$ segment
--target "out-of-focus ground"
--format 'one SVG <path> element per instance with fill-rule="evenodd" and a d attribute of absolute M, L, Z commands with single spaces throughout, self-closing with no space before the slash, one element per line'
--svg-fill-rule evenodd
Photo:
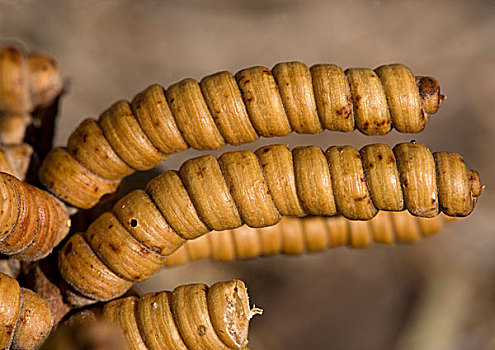
<path fill-rule="evenodd" d="M 316 63 L 335 63 L 345 67 L 375 67 L 384 63 L 401 62 L 411 67 L 416 74 L 434 75 L 449 98 L 421 135 L 391 134 L 385 137 L 369 138 L 357 133 L 342 134 L 326 132 L 318 136 L 292 136 L 281 139 L 264 140 L 237 148 L 254 149 L 265 143 L 282 142 L 295 146 L 315 143 L 323 147 L 335 144 L 352 144 L 356 146 L 378 141 L 390 144 L 413 139 L 426 143 L 432 150 L 448 150 L 462 153 L 470 167 L 478 170 L 487 188 L 470 218 L 448 226 L 443 233 L 413 246 L 381 247 L 359 251 L 342 248 L 305 257 L 278 257 L 231 263 L 195 262 L 183 267 L 163 270 L 139 288 L 144 291 L 169 289 L 183 283 L 196 282 L 210 283 L 235 277 L 245 280 L 256 305 L 264 308 L 266 314 L 253 320 L 250 339 L 254 349 L 495 349 L 495 198 L 493 190 L 495 186 L 495 5 L 493 1 L 349 1 L 340 3 L 320 0 L 304 1 L 224 0 L 212 1 L 124 1 L 0 0 L 0 38 L 21 41 L 27 48 L 48 52 L 57 58 L 69 83 L 68 93 L 63 99 L 56 140 L 57 145 L 63 145 L 71 130 L 84 118 L 97 115 L 118 99 L 128 99 L 151 83 L 156 82 L 167 86 L 187 77 L 199 78 L 220 70 L 234 71 L 253 65 L 272 66 L 280 61 L 299 60 L 309 65 Z M 177 168 L 185 159 L 200 153 L 188 151 L 172 156 L 160 169 Z M 132 178 L 132 186 L 141 186 L 152 173 Z"/>

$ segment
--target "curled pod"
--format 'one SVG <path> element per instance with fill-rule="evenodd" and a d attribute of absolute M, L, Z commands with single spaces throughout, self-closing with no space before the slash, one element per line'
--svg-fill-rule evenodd
<path fill-rule="evenodd" d="M 58 148 L 45 159 L 40 171 L 40 181 L 55 195 L 74 206 L 86 209 L 93 207 L 103 195 L 114 192 L 117 186 L 108 186 L 107 182 L 118 183 L 133 171 L 150 169 L 166 156 L 192 147 L 199 150 L 218 149 L 227 144 L 237 145 L 254 141 L 260 136 L 269 137 L 286 135 L 292 132 L 311 134 L 319 133 L 325 129 L 346 132 L 356 129 L 368 135 L 386 135 L 394 126 L 399 132 L 415 133 L 423 131 L 430 115 L 436 112 L 445 98 L 434 78 L 414 76 L 410 69 L 400 64 L 385 65 L 374 69 L 349 69 L 345 71 L 334 65 L 317 65 L 310 68 L 299 62 L 278 63 L 271 71 L 265 67 L 254 67 L 242 70 L 234 76 L 228 72 L 221 72 L 206 77 L 199 83 L 192 79 L 185 79 L 165 89 L 158 85 L 152 85 L 134 97 L 131 102 L 119 101 L 101 114 L 97 120 L 89 119 L 82 122 L 69 138 L 66 149 Z M 60 171 L 71 167 L 62 163 L 79 164 L 72 171 Z M 82 177 L 89 186 L 79 186 Z"/>
<path fill-rule="evenodd" d="M 11 45 L 0 46 L 0 141 L 5 144 L 22 144 L 26 128 L 31 121 L 31 113 L 36 107 L 49 105 L 62 92 L 63 84 L 60 70 L 54 59 L 48 55 L 37 53 L 27 55 L 19 46 Z"/>
<path fill-rule="evenodd" d="M 29 165 L 31 157 L 33 151 L 31 146 L 27 144 L 18 144 L 20 145 L 0 146 L 0 172 L 7 173 L 16 177 L 21 180 L 25 178 Z"/>
<path fill-rule="evenodd" d="M 26 350 L 39 348 L 51 331 L 53 324 L 52 310 L 48 302 L 40 297 L 35 293 L 27 289 L 21 288 L 16 280 L 3 274 L 0 274 L 0 311 L 0 349 L 7 349 L 9 348 Z"/>
<path fill-rule="evenodd" d="M 59 254 L 59 271 L 66 282 L 82 295 L 99 300 L 107 300 L 121 296 L 133 282 L 146 280 L 165 262 L 165 258 L 181 246 L 185 241 L 197 238 L 212 230 L 220 231 L 237 228 L 243 225 L 259 228 L 277 224 L 282 216 L 332 216 L 340 214 L 351 220 L 371 220 L 380 210 L 399 211 L 406 209 L 415 216 L 434 217 L 441 211 L 451 216 L 466 216 L 473 210 L 476 199 L 482 191 L 476 172 L 467 169 L 461 157 L 453 153 L 441 152 L 433 154 L 421 143 L 402 143 L 392 148 L 382 144 L 368 145 L 359 151 L 351 146 L 333 146 L 325 152 L 315 146 L 299 147 L 292 150 L 283 145 L 264 146 L 255 152 L 241 151 L 225 153 L 217 159 L 209 155 L 189 160 L 182 165 L 179 171 L 168 171 L 150 181 L 145 191 L 135 190 L 117 202 L 112 211 L 102 214 L 89 227 L 86 233 L 71 237 Z"/>
<path fill-rule="evenodd" d="M 0 196 L 2 200 L 0 204 L 0 253 L 11 256 L 12 258 L 24 260 L 38 260 L 48 255 L 52 250 L 68 233 L 70 226 L 70 221 L 62 203 L 48 193 L 21 181 L 6 173 L 0 173 Z"/>
<path fill-rule="evenodd" d="M 438 233 L 443 227 L 445 216 L 441 215 L 431 218 L 414 217 L 406 211 L 400 212 L 392 212 L 380 211 L 375 217 L 368 221 L 357 221 L 349 220 L 341 216 L 329 217 L 321 217 L 315 216 L 303 218 L 284 217 L 275 225 L 263 228 L 253 228 L 245 226 L 230 230 L 218 231 L 213 231 L 193 240 L 188 241 L 173 253 L 167 257 L 166 265 L 170 267 L 186 263 L 187 261 L 210 258 L 214 260 L 225 261 L 231 261 L 237 259 L 249 259 L 281 253 L 293 255 L 322 251 L 329 248 L 344 246 L 359 248 L 369 247 L 373 242 L 388 245 L 415 242 L 422 238 Z"/>
<path fill-rule="evenodd" d="M 209 288 L 203 284 L 195 284 L 179 286 L 172 292 L 163 292 L 147 294 L 140 298 L 130 297 L 115 300 L 106 304 L 103 309 L 103 319 L 118 325 L 125 335 L 130 349 L 182 349 L 186 350 L 207 349 L 215 350 L 224 349 L 244 349 L 248 342 L 249 321 L 255 314 L 261 314 L 262 310 L 256 308 L 250 309 L 247 290 L 243 282 L 236 280 L 231 281 L 216 283 Z"/>

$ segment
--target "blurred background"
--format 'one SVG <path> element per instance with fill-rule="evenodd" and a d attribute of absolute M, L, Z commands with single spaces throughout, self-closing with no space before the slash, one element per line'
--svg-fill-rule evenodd
<path fill-rule="evenodd" d="M 365 137 L 357 132 L 346 134 L 325 132 L 317 136 L 292 135 L 281 139 L 260 140 L 253 144 L 223 149 L 255 149 L 267 143 L 286 143 L 292 146 L 316 144 L 324 148 L 338 144 L 351 144 L 357 147 L 377 141 L 390 144 L 413 139 L 423 142 L 435 151 L 446 150 L 462 153 L 469 167 L 479 171 L 486 190 L 473 214 L 460 222 L 449 224 L 442 233 L 412 246 L 383 247 L 361 250 L 341 248 L 302 257 L 279 256 L 235 263 L 193 262 L 181 267 L 165 269 L 138 287 L 145 292 L 172 288 L 182 283 L 217 281 L 240 277 L 248 285 L 252 301 L 265 310 L 264 315 L 253 320 L 250 336 L 252 349 L 495 349 L 495 196 L 495 167 L 494 148 L 495 126 L 495 2 L 478 0 L 400 1 L 374 1 L 272 0 L 140 1 L 0 0 L 0 39 L 21 42 L 27 49 L 47 52 L 57 59 L 67 80 L 67 93 L 62 99 L 55 144 L 63 145 L 71 131 L 86 117 L 96 117 L 118 99 L 129 99 L 153 82 L 168 86 L 188 76 L 197 79 L 220 70 L 236 71 L 254 65 L 274 66 L 278 62 L 298 60 L 310 66 L 317 63 L 333 63 L 344 67 L 375 67 L 382 64 L 400 62 L 409 66 L 415 74 L 436 76 L 448 99 L 437 114 L 432 117 L 424 133 L 417 135 L 392 133 L 385 137 Z M 166 169 L 177 169 L 184 160 L 201 154 L 191 150 L 173 156 L 157 170 L 135 176 L 126 182 L 130 187 L 143 187 L 147 179 Z"/>

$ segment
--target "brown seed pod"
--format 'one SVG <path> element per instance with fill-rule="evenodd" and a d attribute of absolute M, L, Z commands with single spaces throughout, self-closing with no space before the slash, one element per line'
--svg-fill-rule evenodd
<path fill-rule="evenodd" d="M 173 292 L 163 292 L 147 294 L 140 298 L 128 297 L 112 301 L 105 305 L 103 311 L 103 318 L 119 326 L 125 335 L 130 349 L 182 349 L 186 350 L 207 349 L 243 349 L 248 343 L 249 320 L 256 314 L 261 314 L 262 310 L 256 308 L 250 309 L 247 290 L 243 282 L 236 280 L 231 281 L 216 283 L 209 288 L 203 284 L 184 285 L 176 288 Z"/>
<path fill-rule="evenodd" d="M 54 59 L 47 55 L 36 53 L 28 55 L 17 45 L 5 45 L 0 47 L 0 142 L 4 144 L 19 144 L 23 141 L 26 128 L 31 122 L 31 113 L 36 107 L 49 105 L 62 91 L 63 85 L 60 69 Z"/>
<path fill-rule="evenodd" d="M 38 349 L 50 332 L 53 325 L 52 311 L 49 304 L 35 293 L 27 289 L 21 288 L 16 280 L 1 273 L 0 275 L 0 349 L 6 349 L 10 348 L 27 350 L 32 349 Z"/>
<path fill-rule="evenodd" d="M 69 231 L 70 221 L 62 203 L 47 193 L 26 183 L 21 181 L 6 173 L 0 173 L 0 225 L 0 254 L 10 255 L 14 258 L 24 260 L 38 260 L 49 254 L 55 246 L 59 244 Z"/>
<path fill-rule="evenodd" d="M 310 252 L 317 252 L 330 248 L 345 246 L 356 248 L 363 248 L 371 246 L 372 242 L 389 245 L 397 243 L 412 243 L 438 232 L 442 229 L 445 219 L 445 215 L 440 215 L 433 218 L 414 217 L 406 211 L 400 212 L 392 212 L 380 211 L 375 217 L 368 221 L 355 221 L 346 219 L 342 216 L 330 217 L 320 217 L 316 216 L 304 218 L 283 217 L 278 224 L 263 228 L 253 228 L 245 226 L 230 230 L 218 231 L 213 231 L 193 240 L 186 241 L 180 248 L 166 258 L 166 266 L 170 267 L 186 263 L 189 260 L 194 260 L 210 258 L 214 260 L 227 261 L 238 259 L 249 259 L 281 253 L 295 255 Z"/>
<path fill-rule="evenodd" d="M 150 169 L 167 155 L 192 147 L 201 150 L 222 148 L 226 143 L 236 145 L 254 141 L 260 136 L 269 137 L 286 135 L 293 131 L 310 134 L 319 133 L 325 129 L 346 132 L 356 129 L 368 135 L 384 135 L 394 127 L 400 132 L 417 133 L 423 130 L 430 115 L 436 112 L 444 99 L 436 80 L 428 77 L 415 77 L 408 68 L 400 64 L 385 65 L 374 69 L 349 69 L 345 71 L 335 65 L 316 65 L 309 69 L 301 62 L 278 63 L 271 71 L 264 67 L 254 67 L 242 70 L 234 76 L 226 71 L 205 77 L 200 83 L 192 79 L 186 79 L 169 87 L 166 91 L 160 85 L 153 85 L 137 95 L 131 102 L 119 101 L 101 114 L 98 120 L 88 119 L 82 122 L 69 138 L 66 149 L 56 149 L 45 159 L 40 171 L 40 181 L 55 195 L 74 206 L 86 209 L 94 206 L 104 194 L 115 192 L 116 186 L 109 186 L 107 182 L 116 183 L 133 171 Z M 79 186 L 83 178 L 85 186 Z"/>
<path fill-rule="evenodd" d="M 73 236 L 59 253 L 59 271 L 66 282 L 82 295 L 99 300 L 108 300 L 120 296 L 135 282 L 147 279 L 164 263 L 165 257 L 180 247 L 184 241 L 196 238 L 212 230 L 220 231 L 237 228 L 244 223 L 252 227 L 265 227 L 275 225 L 282 216 L 332 216 L 340 213 L 348 219 L 371 220 L 379 210 L 400 211 L 407 209 L 415 216 L 434 217 L 441 211 L 451 216 L 466 216 L 473 210 L 476 196 L 480 194 L 479 178 L 471 176 L 460 156 L 445 151 L 433 154 L 421 143 L 402 143 L 392 148 L 382 144 L 368 145 L 359 151 L 350 146 L 329 148 L 325 153 L 315 146 L 297 147 L 291 152 L 287 146 L 277 145 L 262 147 L 255 152 L 241 151 L 226 153 L 219 157 L 203 156 L 185 162 L 178 171 L 168 171 L 150 181 L 145 192 L 139 190 L 132 192 L 119 201 L 111 212 L 104 213 L 91 224 L 86 233 Z M 350 228 L 363 230 L 368 224 L 356 224 Z M 371 240 L 363 242 L 352 241 L 352 245 L 367 245 Z M 367 237 L 363 234 L 355 234 L 350 236 Z"/>
<path fill-rule="evenodd" d="M 16 177 L 21 180 L 24 180 L 28 169 L 32 153 L 33 152 L 32 147 L 27 144 L 19 144 L 21 145 L 0 146 L 0 172 L 8 173 Z"/>

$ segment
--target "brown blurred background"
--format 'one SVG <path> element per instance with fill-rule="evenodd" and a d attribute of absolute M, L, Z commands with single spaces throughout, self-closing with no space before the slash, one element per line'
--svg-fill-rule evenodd
<path fill-rule="evenodd" d="M 435 75 L 448 99 L 421 135 L 392 134 L 381 138 L 369 138 L 357 133 L 343 134 L 326 132 L 315 137 L 295 135 L 281 139 L 263 140 L 236 148 L 254 149 L 263 144 L 281 142 L 295 146 L 315 143 L 323 147 L 338 144 L 360 145 L 378 141 L 390 144 L 413 139 L 426 143 L 432 150 L 448 150 L 462 153 L 470 167 L 478 170 L 487 188 L 475 211 L 469 218 L 448 226 L 443 233 L 413 246 L 379 247 L 360 251 L 343 248 L 304 257 L 278 257 L 231 263 L 194 262 L 182 267 L 161 270 L 155 277 L 139 286 L 142 291 L 170 289 L 180 284 L 194 282 L 210 283 L 236 277 L 247 283 L 253 301 L 266 312 L 252 322 L 251 339 L 252 349 L 495 349 L 495 198 L 492 190 L 495 186 L 495 117 L 495 3 L 491 1 L 350 1 L 339 3 L 321 0 L 302 1 L 290 0 L 124 1 L 0 0 L 0 38 L 22 42 L 27 49 L 44 51 L 56 56 L 68 81 L 68 93 L 63 97 L 55 144 L 64 144 L 71 130 L 84 118 L 97 115 L 118 99 L 129 98 L 153 82 L 168 86 L 185 77 L 201 78 L 218 70 L 236 71 L 254 65 L 272 66 L 281 61 L 300 60 L 307 64 L 334 63 L 344 67 L 374 67 L 386 63 L 400 62 L 410 66 L 415 74 Z M 194 150 L 172 156 L 159 170 L 177 168 L 185 159 L 200 154 Z M 133 177 L 127 184 L 140 186 L 157 171 Z"/>

